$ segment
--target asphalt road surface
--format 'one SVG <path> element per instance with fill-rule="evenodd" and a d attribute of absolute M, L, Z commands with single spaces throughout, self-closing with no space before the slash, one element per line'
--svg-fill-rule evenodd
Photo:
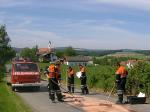
<path fill-rule="evenodd" d="M 72 106 L 70 105 L 66 102 L 61 103 L 61 102 L 52 103 L 50 99 L 49 98 L 48 94 L 47 83 L 46 81 L 42 81 L 42 85 L 39 91 L 35 91 L 35 92 L 29 90 L 21 91 L 16 92 L 24 101 L 32 107 L 33 111 L 34 112 L 83 112 L 83 110 L 79 107 L 78 109 L 76 106 Z M 127 104 L 125 105 L 121 105 L 127 108 L 131 108 L 130 109 L 135 111 L 136 112 L 150 112 L 150 105 L 148 104 L 143 104 L 133 105 Z M 98 93 L 99 94 L 93 93 L 89 93 L 91 94 L 87 96 L 90 97 L 91 97 L 102 100 L 106 100 L 107 95 L 102 94 Z M 109 101 L 114 102 L 116 101 L 116 97 L 110 97 Z"/>
<path fill-rule="evenodd" d="M 56 98 L 56 103 L 52 103 L 50 99 L 49 98 L 48 93 L 48 89 L 46 87 L 47 83 L 46 81 L 42 81 L 42 85 L 39 91 L 37 92 L 36 90 L 35 92 L 28 90 L 23 90 L 16 92 L 24 101 L 32 107 L 33 111 L 34 112 L 83 112 L 82 110 L 67 104 L 68 103 L 62 102 L 64 103 L 59 102 L 58 103 Z"/>

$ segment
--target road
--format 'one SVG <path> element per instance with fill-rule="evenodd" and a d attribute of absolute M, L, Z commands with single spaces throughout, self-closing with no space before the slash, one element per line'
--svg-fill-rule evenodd
<path fill-rule="evenodd" d="M 82 108 L 77 108 L 78 105 L 74 106 L 75 105 L 70 106 L 68 102 L 60 103 L 61 102 L 51 103 L 51 101 L 48 97 L 48 91 L 46 87 L 47 83 L 46 81 L 42 81 L 42 85 L 40 91 L 37 92 L 25 91 L 20 92 L 22 91 L 16 92 L 16 93 L 23 98 L 26 103 L 30 105 L 33 109 L 33 112 L 83 112 Z M 136 112 L 149 112 L 150 108 L 150 105 L 148 104 L 132 105 L 126 104 L 128 105 L 124 105 L 121 107 L 128 108 L 130 110 L 134 110 Z M 106 98 L 107 96 L 103 94 L 97 93 L 99 94 L 94 93 L 90 93 L 90 95 L 85 96 L 88 98 L 93 98 L 93 99 L 95 98 L 100 101 L 101 100 L 106 100 Z M 109 100 L 112 102 L 115 102 L 116 101 L 116 97 L 111 97 Z M 121 108 L 120 106 L 119 108 Z"/>
<path fill-rule="evenodd" d="M 15 92 L 20 96 L 21 96 L 22 99 L 33 108 L 33 112 L 82 112 L 82 110 L 67 104 L 68 103 L 55 102 L 57 103 L 51 103 L 51 102 L 48 96 L 48 91 L 46 87 L 47 83 L 46 81 L 42 81 L 42 85 L 40 91 L 36 92 L 27 91 L 23 91 Z"/>
<path fill-rule="evenodd" d="M 22 92 L 20 91 L 16 92 L 24 101 L 32 107 L 33 111 L 34 112 L 83 112 L 83 108 L 79 108 L 78 106 L 73 106 L 75 105 L 71 106 L 68 102 L 60 103 L 61 102 L 51 103 L 50 99 L 48 97 L 48 89 L 46 87 L 47 83 L 46 81 L 42 81 L 42 85 L 39 92 L 35 91 L 37 92 L 27 91 L 22 91 Z M 128 108 L 132 110 L 135 110 L 137 112 L 149 112 L 150 108 L 150 105 L 148 104 L 129 105 L 129 104 L 127 105 L 123 105 L 123 107 Z M 108 97 L 104 94 L 98 93 L 97 95 L 94 91 L 94 93 L 90 93 L 90 95 L 86 95 L 90 98 L 95 98 L 99 100 L 106 100 L 106 97 Z M 110 97 L 109 101 L 114 102 L 116 101 L 116 97 Z M 10 66 L 9 64 L 7 67 L 9 72 Z M 75 90 L 78 91 L 80 90 Z"/>

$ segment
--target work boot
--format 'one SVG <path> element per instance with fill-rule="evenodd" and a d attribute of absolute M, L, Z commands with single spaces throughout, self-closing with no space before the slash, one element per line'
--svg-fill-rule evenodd
<path fill-rule="evenodd" d="M 81 88 L 81 95 L 84 95 L 84 88 Z"/>
<path fill-rule="evenodd" d="M 71 86 L 68 86 L 68 91 L 71 92 Z"/>
<path fill-rule="evenodd" d="M 55 99 L 55 94 L 50 94 L 49 96 L 49 100 L 50 98 L 53 102 Z"/>
<path fill-rule="evenodd" d="M 72 87 L 72 93 L 74 93 L 74 87 Z"/>
<path fill-rule="evenodd" d="M 118 95 L 119 100 L 122 104 L 123 100 L 123 94 L 119 94 L 121 95 Z"/>
<path fill-rule="evenodd" d="M 63 96 L 59 90 L 58 90 L 56 94 L 58 101 L 62 100 Z"/>
<path fill-rule="evenodd" d="M 85 87 L 85 93 L 88 94 L 89 94 L 89 91 L 87 87 Z"/>
<path fill-rule="evenodd" d="M 117 99 L 116 104 L 123 104 L 123 94 L 119 94 L 118 97 L 118 101 Z"/>

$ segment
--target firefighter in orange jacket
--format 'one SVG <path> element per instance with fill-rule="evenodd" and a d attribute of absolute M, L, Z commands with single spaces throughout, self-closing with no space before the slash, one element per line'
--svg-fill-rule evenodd
<path fill-rule="evenodd" d="M 48 69 L 49 71 L 49 76 L 48 74 L 49 82 L 49 96 L 53 103 L 55 103 L 55 92 L 58 100 L 58 101 L 62 102 L 63 100 L 62 101 L 62 96 L 61 91 L 59 86 L 59 82 L 60 78 L 59 80 L 60 77 L 58 71 L 58 65 L 55 66 L 54 63 L 51 63 Z"/>
<path fill-rule="evenodd" d="M 117 69 L 115 75 L 116 73 L 116 79 L 117 91 L 118 99 L 116 103 L 118 104 L 122 104 L 123 102 L 123 94 L 125 91 L 126 78 L 128 74 L 128 73 L 125 67 L 120 65 L 120 63 L 117 63 Z"/>
<path fill-rule="evenodd" d="M 68 91 L 74 93 L 74 71 L 72 67 L 70 66 L 69 65 L 67 72 L 68 78 L 67 83 L 68 81 L 67 85 L 68 83 L 67 87 L 68 85 Z"/>
<path fill-rule="evenodd" d="M 85 67 L 83 65 L 79 64 L 79 68 L 81 73 L 80 81 L 81 79 L 81 83 L 80 87 L 81 85 L 81 90 L 82 94 L 89 94 L 89 91 L 86 84 L 86 80 L 87 80 Z"/>

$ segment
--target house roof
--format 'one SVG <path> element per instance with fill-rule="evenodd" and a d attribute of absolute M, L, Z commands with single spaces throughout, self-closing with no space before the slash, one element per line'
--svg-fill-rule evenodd
<path fill-rule="evenodd" d="M 38 55 L 44 55 L 50 53 L 52 51 L 48 48 L 39 48 L 37 52 Z"/>
<path fill-rule="evenodd" d="M 126 61 L 121 61 L 120 63 L 121 65 L 125 65 L 129 63 L 133 65 L 141 61 L 142 60 L 128 60 Z"/>
<path fill-rule="evenodd" d="M 68 61 L 71 62 L 69 61 L 74 62 L 85 62 L 93 60 L 89 57 L 87 56 L 74 56 L 70 57 L 67 57 L 65 58 L 67 62 Z"/>
<path fill-rule="evenodd" d="M 42 53 L 45 52 L 43 53 L 48 52 L 50 51 L 49 48 L 39 48 L 38 51 L 40 53 Z"/>

